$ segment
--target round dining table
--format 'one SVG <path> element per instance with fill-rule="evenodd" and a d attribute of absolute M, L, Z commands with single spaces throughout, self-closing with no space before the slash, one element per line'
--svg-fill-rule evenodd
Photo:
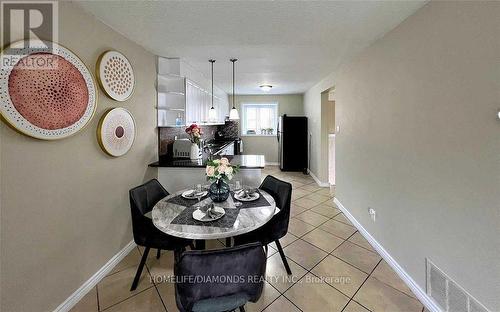
<path fill-rule="evenodd" d="M 208 195 L 200 199 L 186 199 L 182 197 L 182 193 L 187 190 L 182 190 L 166 197 L 159 201 L 154 207 L 152 211 L 151 216 L 153 223 L 157 228 L 166 234 L 181 238 L 199 240 L 210 240 L 215 239 L 228 238 L 250 232 L 262 226 L 268 222 L 279 209 L 276 205 L 275 201 L 272 196 L 263 190 L 258 189 L 260 196 L 258 200 L 247 202 L 241 202 L 239 206 L 232 192 L 226 201 L 219 203 L 213 203 L 217 206 L 224 208 L 226 214 L 221 218 L 214 221 L 203 222 L 194 219 L 192 215 L 195 210 L 212 203 Z"/>

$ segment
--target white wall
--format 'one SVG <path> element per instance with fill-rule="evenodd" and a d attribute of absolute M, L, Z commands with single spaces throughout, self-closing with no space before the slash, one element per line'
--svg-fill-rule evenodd
<path fill-rule="evenodd" d="M 254 103 L 275 103 L 275 102 L 279 104 L 279 115 L 287 114 L 289 115 L 302 116 L 304 115 L 303 104 L 303 94 L 290 94 L 288 95 L 236 95 L 236 99 L 235 104 L 240 114 L 240 118 L 242 117 L 241 108 L 241 103 L 249 102 Z M 279 161 L 278 156 L 278 144 L 276 136 L 262 137 L 264 136 L 242 136 L 245 154 L 251 154 L 264 155 L 267 162 L 275 163 Z M 231 107 L 232 100 L 232 96 L 229 96 L 230 105 Z M 241 137 L 241 127 L 238 131 Z"/>
<path fill-rule="evenodd" d="M 425 258 L 429 257 L 438 266 L 492 311 L 498 311 L 500 304 L 500 263 L 499 259 L 500 241 L 500 121 L 495 118 L 500 104 L 500 2 L 436 2 L 428 4 L 362 53 L 361 55 L 306 93 L 306 114 L 317 115 L 320 92 L 334 83 L 336 89 L 336 124 L 342 126 L 336 144 L 336 197 L 384 247 L 424 290 L 425 288 Z M 367 212 L 368 206 L 377 210 L 377 222 L 372 222 Z M 312 170 L 319 170 L 316 163 Z"/>

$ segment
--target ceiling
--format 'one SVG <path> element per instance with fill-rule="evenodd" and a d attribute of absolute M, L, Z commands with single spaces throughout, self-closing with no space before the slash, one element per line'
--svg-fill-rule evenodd
<path fill-rule="evenodd" d="M 333 71 L 342 63 L 385 34 L 426 3 L 426 1 L 301 1 L 293 2 L 267 1 L 78 1 L 80 6 L 125 36 L 157 55 L 169 57 L 179 57 L 206 76 L 210 77 L 209 59 L 215 58 L 215 84 L 229 93 L 231 89 L 231 67 L 230 58 L 236 57 L 236 94 L 277 94 L 302 93 Z M 272 92 L 262 92 L 258 86 L 263 84 L 272 84 Z"/>

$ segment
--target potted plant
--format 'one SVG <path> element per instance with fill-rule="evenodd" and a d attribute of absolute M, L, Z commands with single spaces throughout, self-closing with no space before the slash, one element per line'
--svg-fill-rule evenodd
<path fill-rule="evenodd" d="M 202 130 L 199 126 L 195 124 L 191 124 L 185 131 L 188 135 L 189 136 L 189 140 L 192 142 L 190 154 L 190 158 L 194 160 L 201 158 L 200 147 L 199 147 L 201 139 L 202 133 L 203 135 Z"/>
<path fill-rule="evenodd" d="M 226 200 L 229 196 L 229 191 L 230 191 L 228 183 L 239 170 L 239 166 L 231 165 L 228 159 L 224 157 L 212 160 L 207 162 L 206 171 L 207 181 L 208 179 L 212 183 L 209 189 L 209 195 L 211 199 L 215 202 L 221 202 Z"/>

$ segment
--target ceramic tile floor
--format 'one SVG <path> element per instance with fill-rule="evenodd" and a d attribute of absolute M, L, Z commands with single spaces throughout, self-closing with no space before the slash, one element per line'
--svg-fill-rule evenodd
<path fill-rule="evenodd" d="M 266 273 L 267 279 L 262 296 L 257 303 L 248 303 L 245 307 L 247 311 L 283 312 L 296 311 L 336 311 L 351 312 L 359 311 L 392 312 L 421 312 L 424 308 L 404 283 L 335 206 L 332 199 L 334 190 L 318 187 L 311 177 L 298 173 L 281 173 L 276 166 L 267 166 L 263 172 L 264 176 L 270 174 L 293 184 L 291 217 L 288 234 L 280 240 L 293 273 L 292 277 L 288 279 L 275 244 L 270 244 Z M 129 289 L 141 256 L 142 248 L 135 248 L 119 264 L 70 311 L 178 311 L 175 304 L 173 284 L 160 282 L 157 277 L 173 275 L 173 256 L 171 252 L 164 252 L 159 260 L 155 259 L 156 252 L 151 252 L 137 290 L 131 293 Z M 214 240 L 207 242 L 207 248 L 224 248 L 223 241 Z"/>

